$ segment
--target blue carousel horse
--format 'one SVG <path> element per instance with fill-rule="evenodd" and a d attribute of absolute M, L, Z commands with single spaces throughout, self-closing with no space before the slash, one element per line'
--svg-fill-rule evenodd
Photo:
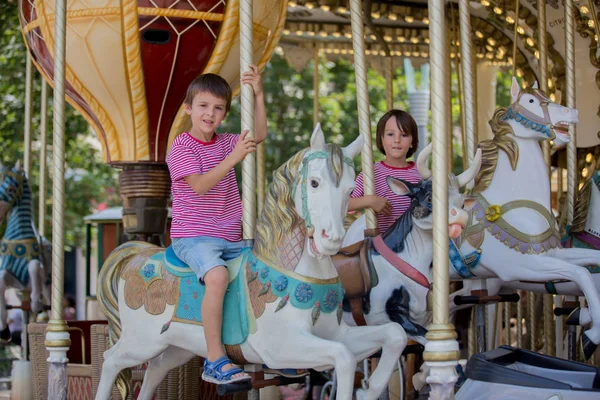
<path fill-rule="evenodd" d="M 50 304 L 50 272 L 49 263 L 51 259 L 49 243 L 38 237 L 33 225 L 32 200 L 31 190 L 26 176 L 19 163 L 12 168 L 5 167 L 0 164 L 0 226 L 7 218 L 7 223 L 4 235 L 0 242 L 0 340 L 9 341 L 11 337 L 7 322 L 7 314 L 5 300 L 5 291 L 9 288 L 31 290 L 31 308 L 34 313 L 42 312 L 44 304 Z M 41 247 L 40 240 L 45 244 Z"/>

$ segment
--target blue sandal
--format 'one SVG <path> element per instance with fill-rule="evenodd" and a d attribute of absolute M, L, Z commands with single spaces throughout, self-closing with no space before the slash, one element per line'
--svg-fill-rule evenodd
<path fill-rule="evenodd" d="M 245 373 L 241 368 L 234 367 L 226 371 L 222 371 L 223 366 L 229 364 L 234 365 L 227 356 L 222 356 L 212 362 L 205 358 L 204 365 L 204 370 L 201 378 L 205 381 L 219 385 L 220 384 L 225 384 L 250 380 L 250 376 L 246 374 L 246 376 L 236 378 L 232 378 L 232 376 L 240 373 Z"/>

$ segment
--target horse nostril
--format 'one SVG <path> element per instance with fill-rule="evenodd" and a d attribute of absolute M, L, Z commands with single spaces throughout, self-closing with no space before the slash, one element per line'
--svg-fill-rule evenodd
<path fill-rule="evenodd" d="M 325 230 L 326 229 L 322 229 L 322 236 L 325 238 L 329 238 L 329 234 L 328 236 Z"/>
<path fill-rule="evenodd" d="M 457 214 L 457 212 L 454 208 L 450 210 L 452 211 L 450 212 L 452 216 L 456 216 Z"/>

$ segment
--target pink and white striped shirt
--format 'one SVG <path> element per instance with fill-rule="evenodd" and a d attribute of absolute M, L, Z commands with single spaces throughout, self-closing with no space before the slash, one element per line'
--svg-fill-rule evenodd
<path fill-rule="evenodd" d="M 410 205 L 410 199 L 406 196 L 400 196 L 392 192 L 386 181 L 387 176 L 402 179 L 414 184 L 416 184 L 422 179 L 414 162 L 410 162 L 408 167 L 399 168 L 390 166 L 381 161 L 374 164 L 375 194 L 380 197 L 386 198 L 392 207 L 392 211 L 390 216 L 386 216 L 382 214 L 376 214 L 379 231 L 383 233 L 402 215 L 406 212 Z M 364 196 L 364 188 L 363 173 L 361 172 L 356 179 L 356 187 L 351 195 L 352 199 Z"/>
<path fill-rule="evenodd" d="M 184 178 L 189 175 L 196 174 L 204 174 L 218 165 L 232 152 L 239 138 L 238 134 L 216 134 L 211 142 L 203 142 L 195 138 L 186 132 L 176 137 L 167 158 L 172 184 L 171 190 L 173 199 L 172 212 L 171 238 L 179 238 L 205 236 L 220 238 L 230 241 L 241 241 L 241 229 L 242 207 L 234 169 L 232 168 L 220 182 L 203 195 L 197 194 L 188 184 Z"/>

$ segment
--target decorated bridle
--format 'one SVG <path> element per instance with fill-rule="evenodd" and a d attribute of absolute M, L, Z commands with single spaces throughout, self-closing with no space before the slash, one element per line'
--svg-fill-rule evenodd
<path fill-rule="evenodd" d="M 503 122 L 509 119 L 513 119 L 525 127 L 544 134 L 550 139 L 554 139 L 556 136 L 554 130 L 554 125 L 552 124 L 549 112 L 548 107 L 552 102 L 545 94 L 538 89 L 521 90 L 515 102 L 511 104 L 506 113 L 502 118 Z M 543 118 L 532 112 L 519 103 L 521 97 L 523 93 L 531 94 L 532 95 L 539 100 L 543 113 Z"/>
<path fill-rule="evenodd" d="M 307 155 L 302 161 L 302 165 L 294 183 L 294 186 L 292 190 L 292 198 L 295 198 L 296 190 L 299 184 L 301 185 L 302 207 L 302 217 L 305 222 L 308 237 L 313 239 L 314 227 L 311 222 L 311 217 L 308 208 L 307 188 L 308 163 L 313 160 L 318 159 L 325 159 L 329 157 L 329 152 L 325 151 L 316 151 Z M 354 168 L 353 160 L 344 155 L 343 162 L 352 168 Z"/>
<path fill-rule="evenodd" d="M 0 185 L 7 177 L 11 177 L 16 180 L 18 184 L 14 195 L 12 199 L 8 204 L 9 204 L 8 210 L 10 210 L 21 197 L 23 193 L 23 184 L 24 176 L 17 172 L 13 172 L 10 168 L 6 167 L 0 174 Z"/>

